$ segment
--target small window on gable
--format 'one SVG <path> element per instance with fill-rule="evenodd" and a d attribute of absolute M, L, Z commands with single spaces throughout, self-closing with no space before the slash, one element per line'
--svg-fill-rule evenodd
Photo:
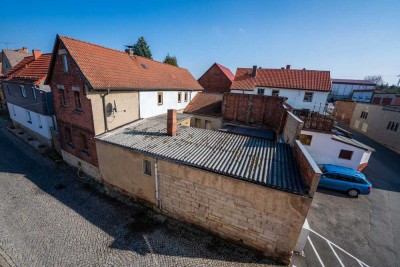
<path fill-rule="evenodd" d="M 162 92 L 158 92 L 157 98 L 158 104 L 159 105 L 163 105 L 163 93 Z"/>
<path fill-rule="evenodd" d="M 344 159 L 350 160 L 352 159 L 353 151 L 346 150 L 342 149 L 341 151 L 340 149 L 339 158 Z"/>
<path fill-rule="evenodd" d="M 304 145 L 310 146 L 312 141 L 312 135 L 302 134 L 300 134 L 299 139 L 300 142 Z"/>
<path fill-rule="evenodd" d="M 65 92 L 64 89 L 59 89 L 60 96 L 60 100 L 61 106 L 66 106 Z"/>
<path fill-rule="evenodd" d="M 82 106 L 81 105 L 80 93 L 78 91 L 74 91 L 74 95 L 75 107 L 77 110 L 81 110 Z"/>
<path fill-rule="evenodd" d="M 83 134 L 81 134 L 82 146 L 82 152 L 87 153 L 88 153 L 88 144 L 86 136 Z"/>
<path fill-rule="evenodd" d="M 279 90 L 272 90 L 272 96 L 279 96 Z"/>
<path fill-rule="evenodd" d="M 143 168 L 144 174 L 152 176 L 150 175 L 152 175 L 151 172 L 152 174 L 151 167 L 151 162 L 147 160 L 143 160 Z"/>
<path fill-rule="evenodd" d="M 265 89 L 261 88 L 258 88 L 257 90 L 257 94 L 262 95 L 264 95 Z"/>
<path fill-rule="evenodd" d="M 184 101 L 187 102 L 188 100 L 188 92 L 185 92 L 184 95 Z"/>
<path fill-rule="evenodd" d="M 181 103 L 181 92 L 178 92 L 178 103 Z"/>
<path fill-rule="evenodd" d="M 21 95 L 26 98 L 26 94 L 25 87 L 22 85 L 20 85 L 20 87 Z"/>
<path fill-rule="evenodd" d="M 62 55 L 63 67 L 64 72 L 68 72 L 68 64 L 67 55 L 63 54 L 65 55 Z"/>
<path fill-rule="evenodd" d="M 37 100 L 36 91 L 34 87 L 32 87 L 31 90 L 32 90 L 33 100 Z"/>
<path fill-rule="evenodd" d="M 305 92 L 303 102 L 312 102 L 313 96 L 313 92 Z"/>

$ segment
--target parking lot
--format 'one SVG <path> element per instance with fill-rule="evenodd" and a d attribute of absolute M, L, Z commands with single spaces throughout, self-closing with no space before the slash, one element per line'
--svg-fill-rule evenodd
<path fill-rule="evenodd" d="M 370 139 L 353 131 L 354 138 L 377 150 L 372 155 L 367 168 L 363 171 L 374 187 L 370 195 L 357 198 L 351 198 L 344 194 L 326 189 L 318 189 L 308 216 L 310 226 L 317 234 L 311 232 L 310 237 L 314 246 L 314 249 L 309 241 L 305 249 L 306 261 L 309 266 L 400 266 L 400 254 L 398 249 L 400 237 L 400 156 Z M 339 246 L 343 251 L 331 244 Z M 339 126 L 350 130 L 346 126 Z M 330 241 L 331 245 L 324 238 Z"/>

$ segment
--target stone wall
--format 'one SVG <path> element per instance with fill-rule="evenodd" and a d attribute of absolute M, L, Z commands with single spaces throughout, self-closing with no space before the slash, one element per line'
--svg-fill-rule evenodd
<path fill-rule="evenodd" d="M 272 128 L 277 132 L 281 129 L 281 124 L 284 123 L 284 116 L 286 111 L 283 105 L 285 100 L 280 97 L 265 96 L 259 95 L 248 94 L 224 93 L 222 112 L 224 121 L 247 125 L 251 126 Z"/>
<path fill-rule="evenodd" d="M 316 190 L 322 173 L 321 171 L 312 158 L 305 148 L 298 139 L 297 141 L 296 139 L 294 148 L 295 148 L 296 159 L 297 159 L 300 170 L 303 177 L 309 188 L 309 196 L 312 198 Z"/>
<path fill-rule="evenodd" d="M 312 199 L 292 194 L 220 175 L 192 168 L 163 161 L 159 161 L 159 185 L 162 211 L 172 217 L 194 224 L 225 238 L 260 251 L 265 255 L 279 259 L 284 262 L 289 262 L 291 254 L 297 242 L 299 235 Z"/>
<path fill-rule="evenodd" d="M 351 120 L 356 104 L 356 102 L 348 101 L 336 101 L 334 110 L 333 115 L 333 117 L 343 122 L 348 125 L 350 125 Z"/>
<path fill-rule="evenodd" d="M 292 146 L 294 146 L 295 142 L 299 138 L 304 122 L 301 120 L 291 112 L 287 112 L 286 121 L 284 129 L 282 134 L 284 141 Z"/>

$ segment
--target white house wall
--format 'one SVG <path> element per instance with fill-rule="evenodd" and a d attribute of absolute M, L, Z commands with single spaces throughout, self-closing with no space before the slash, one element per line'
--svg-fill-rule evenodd
<path fill-rule="evenodd" d="M 332 139 L 332 134 L 322 133 L 302 130 L 300 134 L 313 135 L 312 140 L 310 145 L 303 145 L 309 153 L 317 164 L 332 164 L 351 168 L 357 170 L 360 164 L 364 163 L 363 160 L 368 160 L 370 158 L 364 155 L 366 151 L 362 149 L 337 141 Z M 342 149 L 346 150 L 353 151 L 353 155 L 351 160 L 343 159 L 339 158 L 339 154 Z"/>
<path fill-rule="evenodd" d="M 198 92 L 199 91 L 188 91 L 188 99 L 185 103 L 184 98 L 185 91 L 140 91 L 139 96 L 140 118 L 147 118 L 167 113 L 167 109 L 173 109 L 180 110 L 184 109 Z M 158 105 L 158 92 L 163 92 L 163 105 Z M 182 102 L 178 103 L 178 92 L 181 92 L 181 101 Z"/>
<path fill-rule="evenodd" d="M 32 124 L 28 122 L 27 112 L 28 110 L 12 104 L 11 103 L 7 103 L 11 119 L 15 121 L 23 126 L 44 137 L 50 140 L 51 138 L 50 127 L 53 127 L 53 124 L 51 116 L 45 116 L 41 114 L 30 111 L 31 119 Z M 40 117 L 40 123 L 38 122 Z M 41 124 L 42 128 L 39 128 Z"/>
<path fill-rule="evenodd" d="M 270 88 L 258 87 L 251 91 L 235 90 L 231 90 L 232 93 L 234 93 L 257 94 L 258 89 L 264 89 L 264 95 L 271 96 L 273 90 L 279 90 L 279 96 L 288 98 L 286 103 L 290 105 L 296 109 L 309 109 L 313 111 L 320 111 L 320 113 L 323 113 L 328 96 L 329 92 L 310 91 L 304 90 L 300 90 L 281 88 Z M 312 92 L 313 94 L 312 102 L 304 102 L 304 96 L 306 92 Z"/>

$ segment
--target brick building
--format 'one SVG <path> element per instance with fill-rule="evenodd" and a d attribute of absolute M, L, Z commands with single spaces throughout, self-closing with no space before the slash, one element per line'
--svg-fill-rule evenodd
<path fill-rule="evenodd" d="M 64 160 L 73 166 L 81 167 L 83 171 L 95 178 L 100 178 L 96 148 L 93 137 L 136 120 L 165 113 L 169 108 L 184 109 L 194 95 L 203 89 L 187 70 L 134 55 L 130 50 L 124 52 L 111 49 L 63 36 L 57 36 L 54 46 L 48 76 L 46 82 L 51 88 L 59 132 L 61 151 Z"/>
<path fill-rule="evenodd" d="M 217 63 L 214 63 L 198 80 L 199 84 L 203 87 L 205 92 L 211 92 L 218 93 L 229 92 L 231 87 L 234 76 L 232 72 L 227 68 Z"/>

